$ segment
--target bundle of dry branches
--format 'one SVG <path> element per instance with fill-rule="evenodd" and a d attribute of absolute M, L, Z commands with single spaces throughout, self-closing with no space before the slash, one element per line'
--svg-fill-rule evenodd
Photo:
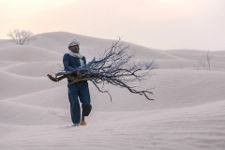
<path fill-rule="evenodd" d="M 133 62 L 131 62 L 131 60 L 134 56 L 129 54 L 125 51 L 129 48 L 120 43 L 120 38 L 119 40 L 114 43 L 113 43 L 111 47 L 105 51 L 102 57 L 98 59 L 94 58 L 88 63 L 82 67 L 80 67 L 72 71 L 66 71 L 60 72 L 55 74 L 55 78 L 51 75 L 47 75 L 51 80 L 56 82 L 66 78 L 70 79 L 72 76 L 76 76 L 76 72 L 78 71 L 80 72 L 80 76 L 75 78 L 72 82 L 68 83 L 71 84 L 84 80 L 88 80 L 90 81 L 95 85 L 99 92 L 106 93 L 110 96 L 110 100 L 112 101 L 112 98 L 109 92 L 105 90 L 101 90 L 98 85 L 100 83 L 105 82 L 119 87 L 126 88 L 132 93 L 136 94 L 143 95 L 149 100 L 154 100 L 148 96 L 153 94 L 154 93 L 149 90 L 138 90 L 134 88 L 137 86 L 132 86 L 129 84 L 136 81 L 140 81 L 145 79 L 143 78 L 148 75 L 148 73 L 153 67 L 153 62 L 146 63 L 142 64 L 136 64 Z"/>

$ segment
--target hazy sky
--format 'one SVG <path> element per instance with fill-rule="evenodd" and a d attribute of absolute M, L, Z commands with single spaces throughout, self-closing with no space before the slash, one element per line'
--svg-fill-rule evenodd
<path fill-rule="evenodd" d="M 35 34 L 45 32 L 63 31 L 97 37 L 103 38 L 116 39 L 120 36 L 122 40 L 139 44 L 153 48 L 166 49 L 181 48 L 209 50 L 225 50 L 225 0 L 0 0 L 0 39 L 7 38 L 7 33 L 11 30 L 16 29 L 24 29 L 32 31 Z"/>

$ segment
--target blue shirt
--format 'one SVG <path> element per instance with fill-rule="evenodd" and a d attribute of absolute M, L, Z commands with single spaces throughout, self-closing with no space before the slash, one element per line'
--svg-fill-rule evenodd
<path fill-rule="evenodd" d="M 81 66 L 79 58 L 74 57 L 67 53 L 65 53 L 63 57 L 64 70 L 67 71 L 74 71 L 72 70 L 76 69 Z M 81 58 L 83 61 L 86 66 L 86 60 L 85 56 Z M 79 81 L 82 82 L 87 82 L 87 80 L 83 81 Z M 72 82 L 69 80 L 68 78 L 68 82 Z"/>
<path fill-rule="evenodd" d="M 76 69 L 81 66 L 79 58 L 74 57 L 67 53 L 65 53 L 63 57 L 64 70 L 67 71 L 71 71 L 75 69 Z M 86 64 L 86 60 L 85 56 L 81 58 L 84 62 L 84 64 Z"/>

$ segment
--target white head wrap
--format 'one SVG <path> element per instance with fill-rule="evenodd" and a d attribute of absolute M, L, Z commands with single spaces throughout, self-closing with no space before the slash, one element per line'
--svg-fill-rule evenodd
<path fill-rule="evenodd" d="M 69 43 L 69 46 L 68 47 L 76 45 L 80 46 L 80 44 L 78 40 L 74 39 Z"/>

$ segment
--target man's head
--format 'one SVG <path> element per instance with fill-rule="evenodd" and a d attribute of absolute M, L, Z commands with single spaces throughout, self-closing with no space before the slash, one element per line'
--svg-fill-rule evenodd
<path fill-rule="evenodd" d="M 69 44 L 68 49 L 69 49 L 73 52 L 78 53 L 80 49 L 79 47 L 80 43 L 75 39 L 73 39 Z"/>

